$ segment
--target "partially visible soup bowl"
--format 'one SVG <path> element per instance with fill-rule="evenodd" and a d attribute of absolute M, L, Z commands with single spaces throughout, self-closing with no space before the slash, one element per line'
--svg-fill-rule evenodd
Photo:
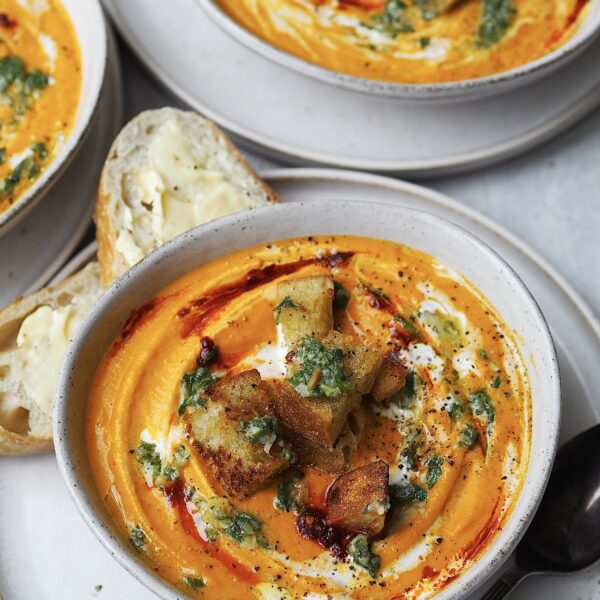
<path fill-rule="evenodd" d="M 432 255 L 437 261 L 461 274 L 485 295 L 515 335 L 528 373 L 532 400 L 530 458 L 520 491 L 512 510 L 491 542 L 468 568 L 439 591 L 437 597 L 444 599 L 464 598 L 496 573 L 515 547 L 533 517 L 546 486 L 557 446 L 561 408 L 559 373 L 552 338 L 540 309 L 525 286 L 509 265 L 485 244 L 463 229 L 429 213 L 394 205 L 340 200 L 333 202 L 306 202 L 274 205 L 221 218 L 183 234 L 151 253 L 114 283 L 91 310 L 67 350 L 57 391 L 54 426 L 56 452 L 61 473 L 76 506 L 85 521 L 110 554 L 130 573 L 160 597 L 171 600 L 181 597 L 181 591 L 159 578 L 127 541 L 111 517 L 96 486 L 88 453 L 86 435 L 87 414 L 95 373 L 105 354 L 131 315 L 172 282 L 201 265 L 239 250 L 283 239 L 322 235 L 348 235 L 394 241 Z"/>
<path fill-rule="evenodd" d="M 50 162 L 31 186 L 24 190 L 7 210 L 0 212 L 0 235 L 5 233 L 19 222 L 45 195 L 60 178 L 80 149 L 93 122 L 98 108 L 105 75 L 107 59 L 107 36 L 106 25 L 102 10 L 98 0 L 90 0 L 83 2 L 76 0 L 60 0 L 74 28 L 81 55 L 81 87 L 75 116 L 71 129 L 52 157 Z"/>
<path fill-rule="evenodd" d="M 481 77 L 438 83 L 394 83 L 350 75 L 323 67 L 280 49 L 264 40 L 235 21 L 220 5 L 218 0 L 196 0 L 210 19 L 228 35 L 252 51 L 281 66 L 306 76 L 337 87 L 378 97 L 386 97 L 409 103 L 445 103 L 479 99 L 511 91 L 534 82 L 565 66 L 591 44 L 600 32 L 600 0 L 588 0 L 587 14 L 571 37 L 564 43 L 545 55 L 512 69 Z"/>

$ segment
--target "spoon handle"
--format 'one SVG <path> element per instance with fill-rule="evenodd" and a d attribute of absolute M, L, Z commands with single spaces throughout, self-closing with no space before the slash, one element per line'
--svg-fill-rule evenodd
<path fill-rule="evenodd" d="M 481 599 L 482 600 L 503 600 L 519 582 L 523 579 L 526 574 L 526 572 L 516 569 L 510 569 L 503 574 Z"/>

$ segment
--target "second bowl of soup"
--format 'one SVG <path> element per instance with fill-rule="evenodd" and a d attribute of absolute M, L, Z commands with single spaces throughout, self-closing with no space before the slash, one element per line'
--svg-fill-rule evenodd
<path fill-rule="evenodd" d="M 228 33 L 253 50 L 289 68 L 328 83 L 362 92 L 408 100 L 457 100 L 499 93 L 532 81 L 563 65 L 591 42 L 600 29 L 600 5 L 597 0 L 459 0 L 198 0 L 208 15 Z"/>

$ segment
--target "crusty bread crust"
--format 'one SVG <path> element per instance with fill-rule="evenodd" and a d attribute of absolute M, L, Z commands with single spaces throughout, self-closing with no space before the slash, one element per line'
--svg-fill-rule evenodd
<path fill-rule="evenodd" d="M 170 108 L 141 112 L 125 126 L 114 141 L 103 169 L 100 181 L 94 217 L 98 247 L 98 258 L 102 282 L 105 288 L 130 267 L 125 257 L 117 250 L 116 245 L 120 229 L 120 216 L 125 206 L 121 181 L 122 176 L 138 165 L 132 163 L 139 160 L 156 128 L 171 119 L 180 119 L 191 126 L 185 128 L 192 135 L 194 128 L 201 128 L 209 137 L 225 147 L 227 156 L 230 161 L 243 169 L 248 182 L 266 202 L 276 203 L 281 201 L 276 193 L 264 182 L 225 134 L 211 122 L 195 113 Z"/>
<path fill-rule="evenodd" d="M 113 226 L 108 210 L 109 202 L 109 196 L 99 191 L 93 218 L 96 226 L 97 253 L 97 257 L 100 270 L 100 276 L 103 287 L 107 288 L 121 274 L 127 270 L 128 266 L 124 257 L 117 251 L 115 246 L 118 232 Z M 105 177 L 104 170 L 101 178 Z M 102 190 L 102 182 L 99 189 Z"/>
<path fill-rule="evenodd" d="M 53 449 L 51 415 L 44 414 L 37 405 L 35 399 L 28 397 L 22 382 L 22 374 L 16 351 L 17 347 L 16 340 L 19 329 L 26 317 L 42 306 L 54 308 L 68 304 L 70 299 L 77 298 L 81 312 L 101 293 L 98 265 L 94 262 L 54 287 L 43 289 L 32 295 L 18 299 L 0 311 L 0 455 L 21 455 L 48 452 Z"/>
<path fill-rule="evenodd" d="M 38 437 L 31 435 L 23 435 L 14 433 L 0 425 L 0 455 L 10 456 L 39 454 L 51 452 L 54 449 L 52 436 L 46 437 Z"/>

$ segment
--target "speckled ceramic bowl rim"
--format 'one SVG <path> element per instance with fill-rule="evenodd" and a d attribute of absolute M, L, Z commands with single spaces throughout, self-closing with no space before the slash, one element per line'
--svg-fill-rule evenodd
<path fill-rule="evenodd" d="M 376 213 L 388 219 L 414 218 L 421 224 L 444 229 L 448 233 L 447 241 L 461 238 L 475 248 L 498 275 L 510 280 L 515 302 L 528 311 L 539 333 L 540 350 L 535 359 L 536 364 L 544 364 L 548 373 L 544 398 L 533 399 L 533 411 L 540 410 L 540 428 L 550 433 L 540 438 L 536 453 L 537 469 L 532 471 L 533 446 L 523 489 L 529 488 L 529 495 L 520 494 L 512 512 L 493 541 L 468 569 L 436 596 L 441 600 L 457 600 L 465 597 L 479 587 L 498 570 L 514 549 L 534 515 L 547 484 L 557 447 L 561 414 L 560 379 L 555 348 L 545 319 L 536 301 L 514 270 L 489 246 L 464 229 L 428 212 L 385 203 L 362 201 L 339 201 L 327 203 L 317 200 L 269 206 L 224 217 L 186 232 L 151 253 L 112 284 L 87 315 L 67 349 L 58 384 L 54 416 L 54 439 L 59 469 L 74 503 L 88 526 L 111 555 L 132 575 L 149 589 L 165 600 L 175 600 L 181 597 L 181 592 L 154 574 L 118 533 L 100 498 L 93 499 L 91 494 L 99 495 L 91 478 L 86 479 L 82 470 L 89 469 L 84 431 L 75 423 L 78 409 L 84 416 L 90 388 L 86 386 L 82 398 L 76 398 L 74 388 L 79 373 L 89 368 L 91 377 L 110 342 L 99 348 L 94 336 L 102 329 L 112 341 L 132 310 L 144 302 L 127 300 L 128 296 L 138 294 L 141 285 L 146 301 L 165 287 L 165 281 L 173 281 L 184 273 L 172 271 L 178 268 L 181 252 L 194 250 L 197 266 L 205 262 L 201 258 L 202 247 L 219 242 L 220 255 L 283 237 L 274 233 L 267 239 L 259 233 L 252 237 L 254 224 L 274 221 L 284 216 L 288 223 L 303 223 L 308 215 L 318 220 L 318 213 L 332 213 L 342 219 L 349 214 L 362 211 L 366 214 Z M 223 236 L 234 236 L 238 241 L 233 248 L 223 243 Z M 296 228 L 298 236 L 309 235 L 306 225 L 289 225 Z M 82 365 L 80 359 L 87 360 L 87 352 L 94 354 L 93 365 Z M 111 312 L 122 311 L 122 316 L 111 325 Z M 332 234 L 344 235 L 344 225 Z M 82 438 L 79 448 L 75 436 Z M 535 429 L 532 435 L 532 445 L 535 440 Z"/>
<path fill-rule="evenodd" d="M 595 9 L 594 14 L 588 14 L 586 19 L 595 19 L 593 26 L 584 34 L 575 33 L 567 42 L 548 54 L 514 69 L 483 77 L 442 83 L 412 84 L 392 83 L 348 75 L 314 64 L 285 51 L 265 41 L 236 22 L 219 6 L 216 0 L 196 0 L 211 20 L 230 36 L 251 50 L 274 62 L 304 75 L 328 84 L 369 95 L 382 96 L 407 101 L 432 101 L 450 102 L 483 97 L 500 93 L 534 81 L 563 66 L 586 48 L 600 33 L 600 6 L 587 6 L 588 11 Z M 600 0 L 588 0 L 590 4 L 597 4 Z"/>
<path fill-rule="evenodd" d="M 98 0 L 86 0 L 93 15 L 90 21 L 96 29 L 98 43 L 95 47 L 99 59 L 93 63 L 93 70 L 90 74 L 90 93 L 85 104 L 79 106 L 76 120 L 72 128 L 60 150 L 33 185 L 22 194 L 9 209 L 0 214 L 0 235 L 12 228 L 39 202 L 58 180 L 73 160 L 90 130 L 99 106 L 101 92 L 105 76 L 107 61 L 107 37 L 106 22 Z M 68 7 L 63 3 L 64 9 L 68 11 Z"/>

